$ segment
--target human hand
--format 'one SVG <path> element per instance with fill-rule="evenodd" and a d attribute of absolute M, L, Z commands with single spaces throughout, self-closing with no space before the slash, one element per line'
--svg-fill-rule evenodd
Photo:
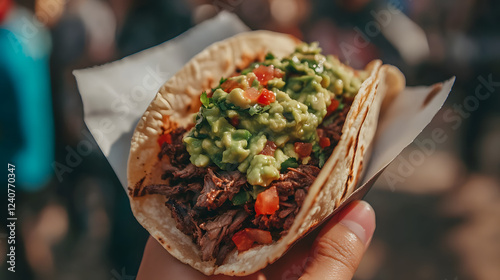
<path fill-rule="evenodd" d="M 286 254 L 276 262 L 268 266 L 264 269 L 251 275 L 243 277 L 235 277 L 220 275 L 206 276 L 174 258 L 155 240 L 151 238 L 147 242 L 142 261 L 136 280 L 154 280 L 173 279 L 177 280 L 218 279 L 251 279 L 255 280 L 276 279 L 290 280 L 299 278 L 304 279 L 352 279 L 364 253 L 371 240 L 375 227 L 375 215 L 371 206 L 363 201 L 354 201 L 347 206 L 324 226 L 319 233 L 312 233 L 298 243 Z"/>

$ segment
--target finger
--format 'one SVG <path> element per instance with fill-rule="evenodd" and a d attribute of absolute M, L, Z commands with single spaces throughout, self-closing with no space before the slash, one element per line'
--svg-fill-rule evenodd
<path fill-rule="evenodd" d="M 172 256 L 154 239 L 150 237 L 147 242 L 136 280 L 155 280 L 174 279 L 178 280 L 189 279 L 206 279 L 204 275 L 176 259 Z"/>
<path fill-rule="evenodd" d="M 311 251 L 305 272 L 301 279 L 352 279 L 353 276 L 370 241 L 375 229 L 375 214 L 371 206 L 367 203 L 363 201 L 354 201 L 339 213 L 338 218 L 331 221 L 321 231 Z"/>
<path fill-rule="evenodd" d="M 289 251 L 272 264 L 267 266 L 263 271 L 267 279 L 280 279 L 285 280 L 298 279 L 302 274 L 304 270 L 304 264 L 307 259 L 310 250 L 319 231 L 317 232 L 312 232 L 295 244 L 293 246 Z"/>

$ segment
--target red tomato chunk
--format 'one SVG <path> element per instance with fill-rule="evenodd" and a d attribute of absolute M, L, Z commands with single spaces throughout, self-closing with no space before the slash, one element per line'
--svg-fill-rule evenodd
<path fill-rule="evenodd" d="M 171 135 L 169 134 L 163 134 L 159 136 L 158 140 L 157 140 L 160 147 L 162 147 L 164 143 L 166 143 L 171 144 L 172 142 Z"/>
<path fill-rule="evenodd" d="M 230 122 L 232 126 L 237 127 L 239 124 L 239 119 L 238 117 L 234 117 L 230 119 Z"/>
<path fill-rule="evenodd" d="M 331 101 L 331 103 L 328 107 L 327 109 L 327 113 L 325 117 L 329 116 L 330 115 L 335 111 L 336 111 L 340 104 L 340 103 L 337 99 L 333 98 Z"/>
<path fill-rule="evenodd" d="M 252 101 L 252 102 L 256 102 L 258 99 L 260 95 L 260 92 L 255 88 L 252 87 L 248 89 L 244 92 L 245 99 L 246 98 Z"/>
<path fill-rule="evenodd" d="M 260 96 L 258 97 L 257 102 L 258 103 L 261 105 L 268 105 L 272 103 L 276 100 L 276 96 L 275 96 L 274 92 L 271 91 L 266 89 L 263 89 L 261 92 Z"/>
<path fill-rule="evenodd" d="M 275 69 L 273 65 L 268 66 L 260 65 L 260 66 L 254 69 L 253 71 L 255 75 L 256 75 L 258 80 L 262 85 L 266 86 L 269 80 L 271 80 L 274 78 L 282 78 L 284 74 L 280 69 Z"/>
<path fill-rule="evenodd" d="M 303 158 L 307 157 L 311 154 L 312 150 L 312 144 L 310 143 L 297 142 L 295 143 L 294 144 L 295 151 L 299 156 L 299 157 Z"/>
<path fill-rule="evenodd" d="M 270 232 L 263 230 L 251 228 L 247 228 L 238 232 L 233 235 L 232 240 L 235 244 L 239 252 L 245 251 L 251 248 L 254 243 L 263 244 L 268 244 L 272 243 L 272 237 Z"/>
<path fill-rule="evenodd" d="M 255 202 L 255 206 L 256 216 L 263 214 L 272 214 L 278 210 L 279 208 L 279 198 L 278 193 L 276 187 L 272 187 L 258 194 L 257 198 Z"/>
<path fill-rule="evenodd" d="M 329 146 L 330 146 L 331 142 L 330 144 L 330 139 L 326 137 L 320 137 L 319 144 L 319 145 L 321 148 L 325 148 Z"/>
<path fill-rule="evenodd" d="M 268 140 L 264 148 L 259 154 L 270 156 L 274 156 L 276 148 L 277 148 L 276 144 L 273 142 Z"/>

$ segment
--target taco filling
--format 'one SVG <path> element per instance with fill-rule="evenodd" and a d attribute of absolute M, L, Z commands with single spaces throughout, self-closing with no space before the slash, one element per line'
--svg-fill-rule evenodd
<path fill-rule="evenodd" d="M 323 56 L 317 44 L 299 44 L 290 56 L 279 59 L 268 53 L 263 61 L 258 61 L 226 78 L 221 79 L 217 87 L 201 94 L 200 100 L 202 104 L 191 129 L 177 128 L 164 131 L 157 140 L 162 149 L 158 156 L 163 163 L 163 184 L 146 185 L 142 189 L 136 188 L 132 196 L 155 194 L 163 195 L 179 230 L 192 238 L 193 242 L 199 246 L 202 260 L 207 261 L 216 259 L 216 264 L 221 264 L 229 252 L 236 249 L 244 252 L 257 244 L 269 244 L 286 234 L 300 209 L 309 189 L 340 139 L 343 125 L 353 99 L 368 74 L 345 66 L 332 56 Z"/>

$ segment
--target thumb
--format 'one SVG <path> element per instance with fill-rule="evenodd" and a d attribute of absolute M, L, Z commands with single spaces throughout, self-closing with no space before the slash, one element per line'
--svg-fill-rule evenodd
<path fill-rule="evenodd" d="M 371 240 L 375 227 L 375 214 L 372 208 L 367 202 L 361 201 L 354 201 L 347 206 L 333 219 L 322 229 L 315 242 L 309 256 L 308 265 L 301 279 L 352 279 L 355 272 L 367 247 Z"/>

